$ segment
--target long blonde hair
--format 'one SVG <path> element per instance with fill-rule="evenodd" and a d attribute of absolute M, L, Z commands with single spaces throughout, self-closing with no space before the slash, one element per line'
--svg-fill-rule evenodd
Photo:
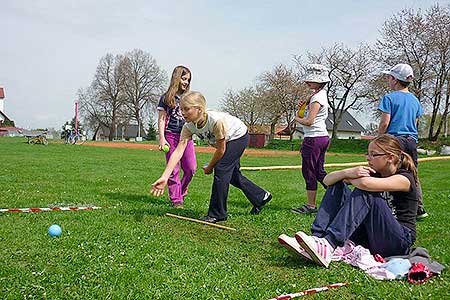
<path fill-rule="evenodd" d="M 175 96 L 178 91 L 181 80 L 181 79 L 184 75 L 189 74 L 190 76 L 189 80 L 189 84 L 185 92 L 189 91 L 190 87 L 190 83 L 192 78 L 192 74 L 191 72 L 187 67 L 183 66 L 178 66 L 176 67 L 175 67 L 172 73 L 170 84 L 167 91 L 165 92 L 164 97 L 164 103 L 173 109 L 176 105 L 175 98 Z"/>
<path fill-rule="evenodd" d="M 372 142 L 376 145 L 386 153 L 394 156 L 394 162 L 397 166 L 397 169 L 403 168 L 409 171 L 413 174 L 414 179 L 417 185 L 418 180 L 417 173 L 417 169 L 411 156 L 402 150 L 402 146 L 396 137 L 389 134 L 382 134 L 374 139 Z"/>

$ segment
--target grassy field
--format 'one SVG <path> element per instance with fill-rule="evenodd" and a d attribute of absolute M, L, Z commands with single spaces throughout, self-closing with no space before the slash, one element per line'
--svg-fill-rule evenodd
<path fill-rule="evenodd" d="M 229 219 L 224 225 L 236 228 L 234 233 L 194 223 L 165 217 L 166 211 L 198 219 L 207 212 L 212 177 L 198 171 L 190 187 L 184 210 L 176 210 L 170 206 L 167 196 L 156 198 L 148 194 L 149 185 L 159 176 L 165 166 L 163 154 L 157 151 L 105 148 L 51 143 L 47 146 L 26 144 L 22 138 L 0 138 L 1 173 L 0 178 L 0 208 L 94 205 L 112 208 L 92 211 L 26 213 L 0 213 L 0 299 L 267 299 L 277 295 L 338 282 L 351 282 L 350 286 L 309 296 L 308 299 L 449 299 L 450 288 L 448 271 L 422 285 L 416 286 L 403 281 L 376 281 L 357 269 L 343 263 L 333 263 L 328 270 L 302 260 L 278 245 L 277 236 L 282 233 L 292 235 L 299 230 L 309 231 L 313 217 L 293 214 L 289 210 L 305 202 L 305 187 L 299 170 L 245 172 L 247 176 L 274 194 L 274 200 L 257 216 L 249 215 L 251 205 L 238 189 L 231 188 L 228 201 Z M 418 224 L 418 239 L 415 245 L 427 248 L 433 259 L 445 265 L 450 263 L 449 205 L 450 191 L 450 160 L 421 163 L 420 173 L 426 206 L 431 216 Z M 299 158 L 295 156 L 275 157 L 246 157 L 242 158 L 242 166 L 277 165 L 299 165 Z M 326 162 L 364 161 L 362 154 L 336 156 L 329 154 Z M 48 237 L 47 230 L 52 223 L 60 224 L 64 233 L 58 238 Z M 198 166 L 208 161 L 208 154 L 197 154 Z"/>

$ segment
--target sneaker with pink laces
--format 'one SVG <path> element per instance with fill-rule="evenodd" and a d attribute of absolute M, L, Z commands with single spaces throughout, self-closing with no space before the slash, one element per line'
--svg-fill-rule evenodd
<path fill-rule="evenodd" d="M 281 234 L 278 238 L 278 242 L 283 246 L 294 253 L 299 255 L 305 259 L 312 261 L 312 259 L 310 255 L 301 247 L 295 238 L 287 236 L 286 234 Z"/>
<path fill-rule="evenodd" d="M 331 262 L 332 256 L 334 250 L 331 246 L 329 242 L 324 238 L 319 238 L 314 236 L 310 236 L 301 231 L 296 233 L 295 237 L 298 242 L 310 256 L 314 262 L 318 264 L 327 268 Z"/>

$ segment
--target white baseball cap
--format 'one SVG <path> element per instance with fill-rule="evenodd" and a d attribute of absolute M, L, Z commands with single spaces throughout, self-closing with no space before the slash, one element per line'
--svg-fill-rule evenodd
<path fill-rule="evenodd" d="M 413 70 L 411 66 L 407 64 L 402 64 L 402 63 L 396 65 L 389 70 L 387 71 L 382 71 L 383 74 L 387 74 L 392 76 L 397 79 L 404 82 L 412 82 L 414 78 Z"/>

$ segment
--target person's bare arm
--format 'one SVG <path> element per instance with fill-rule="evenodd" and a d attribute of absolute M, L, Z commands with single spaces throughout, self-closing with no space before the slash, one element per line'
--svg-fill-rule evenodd
<path fill-rule="evenodd" d="M 225 152 L 226 148 L 226 142 L 224 137 L 223 139 L 217 140 L 216 143 L 216 149 L 211 160 L 206 167 L 203 168 L 205 174 L 211 174 L 214 168 L 217 163 L 223 156 Z"/>
<path fill-rule="evenodd" d="M 378 129 L 378 133 L 379 135 L 383 134 L 387 132 L 387 129 L 389 125 L 391 117 L 390 114 L 383 112 L 381 113 L 381 117 Z"/>
<path fill-rule="evenodd" d="M 167 184 L 168 179 L 174 168 L 178 164 L 182 157 L 188 143 L 188 139 L 184 139 L 179 142 L 176 148 L 170 157 L 170 158 L 163 173 L 160 178 L 153 183 L 151 188 L 150 193 L 156 196 L 160 196 L 164 193 L 164 189 Z"/>
<path fill-rule="evenodd" d="M 373 173 L 377 172 L 376 171 L 370 167 L 366 166 L 359 166 L 357 167 L 349 168 L 332 172 L 327 174 L 324 179 L 323 181 L 325 185 L 329 186 L 343 180 L 348 181 L 352 179 L 360 178 L 365 177 L 370 177 Z"/>
<path fill-rule="evenodd" d="M 410 190 L 410 182 L 406 176 L 396 174 L 391 176 L 382 178 L 370 177 L 363 177 L 349 180 L 354 186 L 362 190 L 373 192 L 384 192 L 382 191 L 391 192 L 406 192 Z"/>
<path fill-rule="evenodd" d="M 163 150 L 164 145 L 168 144 L 168 143 L 165 138 L 165 134 L 164 134 L 166 122 L 167 113 L 163 110 L 158 110 L 158 123 L 159 141 L 159 150 Z"/>
<path fill-rule="evenodd" d="M 305 118 L 301 118 L 297 116 L 295 118 L 296 121 L 302 125 L 309 126 L 310 126 L 313 124 L 316 117 L 320 109 L 321 105 L 317 102 L 314 102 L 310 104 L 309 108 L 309 112 L 307 117 Z"/>

